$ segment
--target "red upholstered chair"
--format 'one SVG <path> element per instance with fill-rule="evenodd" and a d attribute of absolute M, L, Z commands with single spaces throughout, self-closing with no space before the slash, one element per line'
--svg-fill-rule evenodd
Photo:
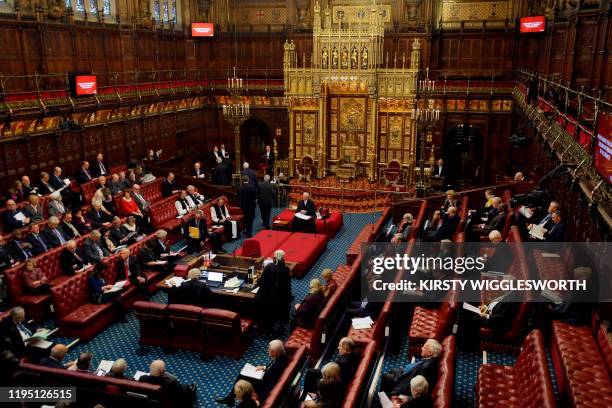
<path fill-rule="evenodd" d="M 253 321 L 249 319 L 241 319 L 237 313 L 227 310 L 212 308 L 204 308 L 201 313 L 201 319 L 206 331 L 206 353 L 213 355 L 227 355 L 240 359 L 252 341 L 251 330 Z"/>
<path fill-rule="evenodd" d="M 261 246 L 259 242 L 259 241 L 252 239 L 246 239 L 243 244 L 242 249 L 242 254 L 240 255 L 247 257 L 260 257 L 261 255 Z"/>
<path fill-rule="evenodd" d="M 172 349 L 186 349 L 201 352 L 205 352 L 206 335 L 204 327 L 202 323 L 202 314 L 203 308 L 195 306 L 178 304 L 172 304 L 168 306 L 167 312 L 169 317 L 170 329 L 170 342 L 169 347 Z"/>
<path fill-rule="evenodd" d="M 134 303 L 135 316 L 139 319 L 140 329 L 140 333 L 139 344 L 142 346 L 149 345 L 153 346 L 166 347 L 169 345 L 169 338 L 170 330 L 168 318 L 168 305 L 152 302 L 138 301 Z M 142 348 L 140 354 L 144 354 Z"/>
<path fill-rule="evenodd" d="M 22 276 L 24 267 L 23 264 L 6 270 L 4 279 L 9 297 L 13 306 L 18 305 L 23 306 L 26 312 L 27 318 L 31 318 L 37 321 L 43 321 L 49 314 L 49 306 L 51 302 L 51 298 L 48 294 L 36 295 L 29 295 L 25 293 Z"/>
<path fill-rule="evenodd" d="M 433 400 L 433 408 L 451 408 L 453 405 L 453 398 L 455 371 L 455 357 L 456 353 L 455 342 L 455 337 L 451 334 L 442 341 L 443 350 L 438 367 L 438 372 L 436 385 L 433 390 L 431 395 Z"/>

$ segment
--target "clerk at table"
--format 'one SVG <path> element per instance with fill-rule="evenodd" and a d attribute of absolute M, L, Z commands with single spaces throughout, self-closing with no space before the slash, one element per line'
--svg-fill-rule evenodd
<path fill-rule="evenodd" d="M 316 231 L 315 225 L 316 215 L 316 208 L 314 202 L 310 200 L 310 196 L 308 192 L 304 192 L 302 196 L 302 200 L 298 203 L 296 214 L 300 213 L 303 215 L 310 217 L 311 218 L 306 220 L 297 217 L 299 216 L 294 216 L 291 227 L 292 232 L 306 232 L 315 233 Z"/>

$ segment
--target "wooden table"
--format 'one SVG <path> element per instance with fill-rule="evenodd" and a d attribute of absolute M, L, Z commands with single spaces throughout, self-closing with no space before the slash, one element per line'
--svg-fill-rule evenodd
<path fill-rule="evenodd" d="M 264 258 L 262 257 L 255 258 L 231 255 L 229 254 L 219 254 L 211 261 L 218 264 L 216 267 L 209 267 L 205 269 L 210 272 L 220 272 L 226 275 L 225 282 L 229 277 L 237 277 L 245 281 L 239 290 L 235 293 L 224 290 L 223 286 L 215 288 L 210 287 L 213 296 L 210 302 L 210 306 L 235 311 L 243 315 L 252 315 L 254 311 L 254 300 L 256 295 L 252 291 L 255 286 L 246 283 L 249 267 L 254 265 L 256 279 L 261 275 Z M 189 255 L 181 259 L 177 264 L 180 268 L 181 263 L 187 262 L 190 268 L 199 268 L 203 270 L 202 265 L 207 256 L 195 256 Z M 179 275 L 173 273 L 160 281 L 156 286 L 160 289 L 168 291 L 170 288 L 165 281 Z M 296 262 L 286 262 L 290 275 L 297 264 Z"/>
<path fill-rule="evenodd" d="M 279 220 L 273 221 L 272 228 L 274 230 L 286 231 L 289 231 L 291 222 L 289 221 Z"/>

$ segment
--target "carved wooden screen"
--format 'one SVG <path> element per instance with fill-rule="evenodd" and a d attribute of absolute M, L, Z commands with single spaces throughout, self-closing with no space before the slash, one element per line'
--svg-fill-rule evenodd
<path fill-rule="evenodd" d="M 368 112 L 370 112 L 370 102 L 367 97 L 359 96 L 331 95 L 329 102 L 329 138 L 328 142 L 329 150 L 329 160 L 333 163 L 344 159 L 347 155 L 351 157 L 351 161 L 366 161 L 367 139 L 366 135 L 369 133 L 368 121 Z M 345 152 L 345 148 L 351 149 L 351 152 Z"/>

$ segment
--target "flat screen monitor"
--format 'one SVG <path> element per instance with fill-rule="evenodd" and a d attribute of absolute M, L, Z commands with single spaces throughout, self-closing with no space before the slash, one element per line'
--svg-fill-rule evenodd
<path fill-rule="evenodd" d="M 195 22 L 191 24 L 191 33 L 192 37 L 214 37 L 214 23 L 209 23 Z"/>
<path fill-rule="evenodd" d="M 92 95 L 97 94 L 97 79 L 95 75 L 77 75 L 74 77 L 75 89 L 75 95 L 77 96 Z"/>
<path fill-rule="evenodd" d="M 224 274 L 220 272 L 213 272 L 209 271 L 208 274 L 207 280 L 213 282 L 222 282 L 223 280 Z"/>
<path fill-rule="evenodd" d="M 535 33 L 544 32 L 546 23 L 544 16 L 531 16 L 527 17 L 520 18 L 520 33 Z"/>
<path fill-rule="evenodd" d="M 598 172 L 608 183 L 612 183 L 612 113 L 599 113 L 597 131 L 594 153 L 594 161 L 595 167 Z"/>

